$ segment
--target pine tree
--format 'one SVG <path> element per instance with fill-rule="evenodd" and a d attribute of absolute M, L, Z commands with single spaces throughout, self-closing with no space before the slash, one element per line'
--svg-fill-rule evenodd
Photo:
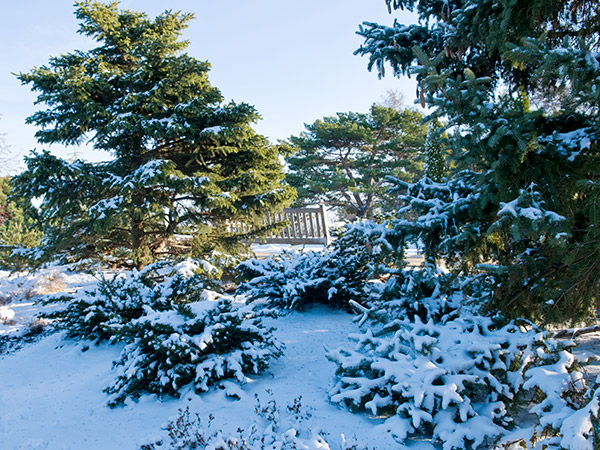
<path fill-rule="evenodd" d="M 373 105 L 368 113 L 339 113 L 335 116 L 323 118 L 305 126 L 306 130 L 298 136 L 292 136 L 289 141 L 296 152 L 287 159 L 290 173 L 287 178 L 290 184 L 298 190 L 299 199 L 302 203 L 321 202 L 337 209 L 349 220 L 372 218 L 378 213 L 389 213 L 394 207 L 394 199 L 386 193 L 390 186 L 385 177 L 393 176 L 411 180 L 422 173 L 422 152 L 427 127 L 421 124 L 423 117 L 419 112 L 409 109 L 400 110 L 390 107 Z"/>
<path fill-rule="evenodd" d="M 171 239 L 175 235 L 200 233 L 194 239 L 194 247 L 207 251 L 239 237 L 226 232 L 227 220 L 253 222 L 266 212 L 280 209 L 293 200 L 294 191 L 284 183 L 279 148 L 269 144 L 266 138 L 255 133 L 250 126 L 260 118 L 254 107 L 244 103 L 224 103 L 222 93 L 208 81 L 209 63 L 196 60 L 183 52 L 189 43 L 178 39 L 192 15 L 168 11 L 152 20 L 142 13 L 118 9 L 118 3 L 76 2 L 76 16 L 80 23 L 79 32 L 97 41 L 99 45 L 90 51 L 78 51 L 51 58 L 49 64 L 18 75 L 19 79 L 39 93 L 37 102 L 46 106 L 26 120 L 40 127 L 36 134 L 40 143 L 76 144 L 87 138 L 95 149 L 111 152 L 115 159 L 102 163 L 90 163 L 78 160 L 68 163 L 46 152 L 35 153 L 27 159 L 28 170 L 18 177 L 16 184 L 19 195 L 43 198 L 41 217 L 47 229 L 43 250 L 47 258 L 60 251 L 74 258 L 106 256 L 116 262 L 131 261 L 138 269 L 162 256 L 189 249 L 188 241 Z"/>
<path fill-rule="evenodd" d="M 433 109 L 432 117 L 447 118 L 446 129 L 453 131 L 450 141 L 457 168 L 444 186 L 422 183 L 410 187 L 405 198 L 422 214 L 416 222 L 400 224 L 420 236 L 429 252 L 446 258 L 457 272 L 487 275 L 492 293 L 487 299 L 491 310 L 500 309 L 509 315 L 523 315 L 540 320 L 564 320 L 588 316 L 597 303 L 600 284 L 600 235 L 597 208 L 599 198 L 600 74 L 600 4 L 589 0 L 531 1 L 527 3 L 465 0 L 434 1 L 387 0 L 389 10 L 403 8 L 419 13 L 419 25 L 402 25 L 397 22 L 391 27 L 366 22 L 359 32 L 366 40 L 357 53 L 370 56 L 369 68 L 376 66 L 382 76 L 388 62 L 396 75 L 417 73 L 420 101 Z M 536 108 L 529 104 L 549 105 L 553 108 Z"/>

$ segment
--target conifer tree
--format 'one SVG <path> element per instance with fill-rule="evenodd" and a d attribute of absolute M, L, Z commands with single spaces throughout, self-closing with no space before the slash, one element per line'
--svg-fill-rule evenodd
<path fill-rule="evenodd" d="M 359 31 L 366 41 L 357 53 L 370 56 L 369 68 L 376 67 L 382 76 L 388 62 L 396 75 L 417 73 L 420 101 L 433 109 L 432 118 L 444 117 L 452 134 L 450 141 L 457 168 L 444 186 L 425 183 L 409 186 L 405 199 L 422 215 L 416 222 L 398 223 L 422 238 L 429 253 L 444 257 L 457 272 L 486 275 L 491 294 L 485 297 L 491 310 L 499 309 L 510 315 L 523 315 L 539 320 L 562 320 L 586 317 L 597 304 L 600 285 L 600 217 L 596 211 L 599 203 L 600 71 L 600 4 L 590 0 L 503 2 L 495 0 L 386 0 L 390 11 L 403 8 L 419 13 L 419 24 L 386 26 L 366 22 Z M 534 108 L 535 103 L 553 108 Z"/>
<path fill-rule="evenodd" d="M 27 121 L 40 127 L 36 134 L 39 143 L 75 144 L 88 139 L 95 149 L 109 151 L 115 158 L 103 163 L 90 163 L 79 160 L 69 163 L 46 152 L 35 153 L 27 159 L 28 169 L 15 180 L 19 195 L 43 198 L 41 217 L 47 229 L 43 249 L 47 258 L 58 251 L 76 258 L 106 256 L 117 262 L 131 261 L 138 269 L 164 255 L 189 247 L 186 241 L 172 239 L 173 235 L 192 234 L 197 248 L 207 251 L 236 237 L 226 231 L 226 220 L 253 222 L 266 211 L 280 209 L 293 200 L 294 190 L 283 183 L 282 167 L 279 161 L 280 148 L 270 145 L 266 138 L 255 133 L 250 126 L 260 118 L 254 107 L 244 103 L 225 103 L 222 95 L 208 80 L 209 63 L 199 61 L 183 52 L 189 43 L 178 39 L 193 15 L 168 11 L 151 20 L 145 14 L 118 8 L 118 3 L 77 2 L 75 15 L 80 22 L 79 32 L 97 41 L 98 46 L 88 51 L 76 51 L 51 58 L 48 64 L 18 75 L 19 79 L 38 93 L 38 102 L 45 107 L 29 117 Z"/>
<path fill-rule="evenodd" d="M 436 182 L 442 181 L 446 174 L 447 170 L 445 158 L 446 156 L 442 142 L 441 130 L 442 126 L 437 120 L 429 123 L 427 134 L 424 146 L 424 176 Z"/>
<path fill-rule="evenodd" d="M 10 195 L 12 190 L 10 176 L 0 177 L 0 267 L 16 267 L 22 263 L 21 258 L 12 254 L 14 249 L 19 248 L 30 248 L 39 245 L 42 235 L 38 221 L 36 209 L 25 199 L 14 198 L 10 200 Z"/>
<path fill-rule="evenodd" d="M 385 177 L 393 176 L 412 181 L 423 172 L 423 148 L 427 127 L 421 124 L 423 117 L 419 112 L 409 109 L 398 110 L 392 107 L 373 105 L 368 113 L 339 113 L 335 116 L 323 118 L 305 126 L 306 130 L 298 136 L 293 136 L 288 140 L 296 152 L 287 159 L 290 172 L 287 177 L 290 184 L 298 190 L 299 199 L 301 203 L 321 202 L 337 209 L 348 219 L 358 219 L 373 218 L 376 213 L 390 212 L 394 207 L 394 198 L 386 193 L 390 186 Z"/>

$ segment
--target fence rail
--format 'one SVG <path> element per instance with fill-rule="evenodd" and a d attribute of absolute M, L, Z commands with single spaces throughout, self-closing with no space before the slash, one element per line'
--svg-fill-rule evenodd
<path fill-rule="evenodd" d="M 303 245 L 314 244 L 327 245 L 331 242 L 327 224 L 325 207 L 322 205 L 317 208 L 285 208 L 282 213 L 276 214 L 272 216 L 267 214 L 263 222 L 264 224 L 269 225 L 279 222 L 288 221 L 289 225 L 278 232 L 257 239 L 253 242 L 261 244 L 282 244 Z M 250 231 L 247 225 L 239 223 L 229 223 L 229 230 L 235 232 L 245 232 Z"/>

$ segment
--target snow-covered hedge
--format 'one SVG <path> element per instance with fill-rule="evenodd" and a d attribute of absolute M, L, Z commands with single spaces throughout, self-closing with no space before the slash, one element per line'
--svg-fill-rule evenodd
<path fill-rule="evenodd" d="M 246 294 L 250 302 L 260 300 L 272 307 L 283 309 L 303 309 L 307 304 L 322 303 L 338 308 L 349 309 L 349 300 L 364 302 L 371 292 L 368 281 L 376 277 L 398 248 L 393 245 L 394 240 L 385 234 L 391 231 L 384 225 L 376 225 L 371 222 L 364 222 L 348 226 L 325 253 L 308 252 L 304 253 L 288 252 L 281 255 L 276 259 L 272 258 L 264 260 L 251 259 L 240 264 L 238 268 L 246 281 L 239 286 L 238 292 Z M 382 246 L 386 247 L 384 252 Z"/>
<path fill-rule="evenodd" d="M 469 310 L 459 284 L 452 282 L 430 268 L 406 274 L 388 282 L 388 294 L 394 290 L 391 285 L 395 283 L 399 299 L 373 303 L 371 309 L 363 308 L 362 324 L 365 332 L 351 336 L 357 343 L 354 348 L 330 351 L 327 358 L 336 363 L 338 380 L 330 393 L 332 401 L 355 409 L 389 417 L 382 426 L 401 441 L 412 435 L 427 436 L 440 442 L 444 450 L 472 448 L 489 448 L 517 442 L 542 448 L 593 449 L 593 421 L 598 417 L 598 391 L 579 369 L 579 362 L 568 350 L 569 343 L 559 343 L 531 326 L 524 327 L 512 322 L 503 324 Z M 529 412 L 530 424 L 522 419 L 527 416 Z"/>
<path fill-rule="evenodd" d="M 218 300 L 216 293 L 206 288 L 212 284 L 206 276 L 206 264 L 186 262 L 174 267 L 159 264 L 152 266 L 141 272 L 134 271 L 119 274 L 110 279 L 103 278 L 99 281 L 95 290 L 54 298 L 50 297 L 46 302 L 64 303 L 64 307 L 50 315 L 65 330 L 68 337 L 90 340 L 97 343 L 107 340 L 111 343 L 121 342 L 125 344 L 119 360 L 115 362 L 116 381 L 104 391 L 110 394 L 109 405 L 116 406 L 129 397 L 136 398 L 145 393 L 177 397 L 184 386 L 193 387 L 196 392 L 203 392 L 218 381 L 232 378 L 242 383 L 246 375 L 256 373 L 265 368 L 268 360 L 281 354 L 281 347 L 272 336 L 272 331 L 261 324 L 262 313 L 224 298 Z"/>

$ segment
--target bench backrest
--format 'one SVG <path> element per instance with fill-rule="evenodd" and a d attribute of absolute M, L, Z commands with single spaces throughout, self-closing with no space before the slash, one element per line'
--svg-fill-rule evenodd
<path fill-rule="evenodd" d="M 257 238 L 254 242 L 261 244 L 281 244 L 304 245 L 317 244 L 327 246 L 330 242 L 330 237 L 327 224 L 325 207 L 322 205 L 318 207 L 285 208 L 282 213 L 271 215 L 267 214 L 263 222 L 269 225 L 283 221 L 288 221 L 289 225 L 278 232 L 261 238 Z M 241 224 L 229 224 L 230 231 L 243 232 L 249 231 L 248 226 L 240 223 Z"/>

